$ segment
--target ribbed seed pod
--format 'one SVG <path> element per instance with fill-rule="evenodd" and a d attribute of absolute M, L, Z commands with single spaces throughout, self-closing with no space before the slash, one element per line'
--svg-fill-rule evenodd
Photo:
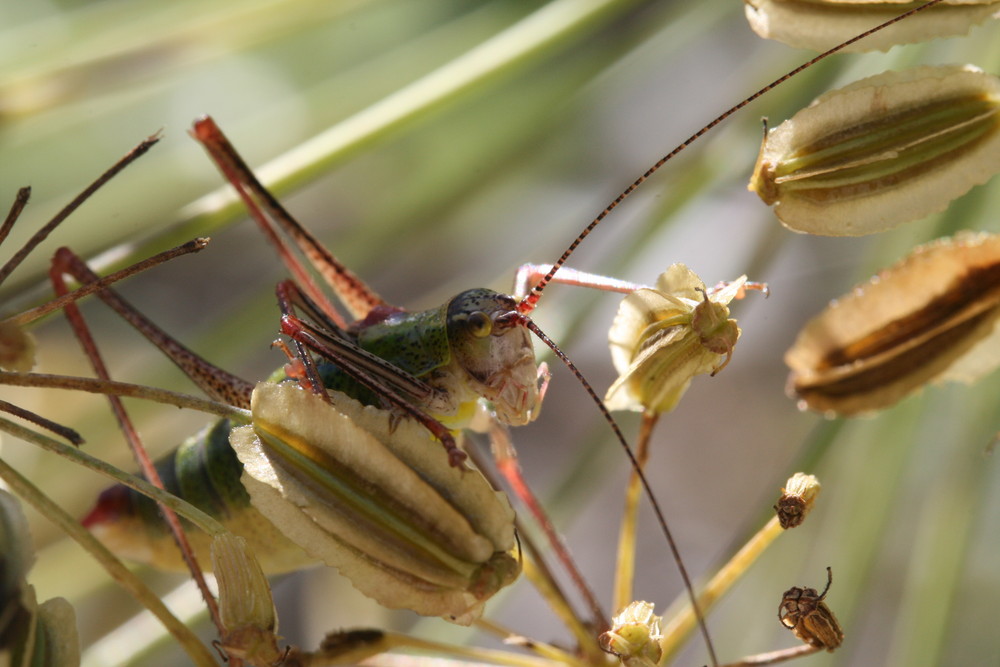
<path fill-rule="evenodd" d="M 887 408 L 930 382 L 955 381 L 970 382 L 1000 366 L 1000 235 L 963 233 L 918 247 L 909 256 L 835 302 L 806 325 L 784 358 L 792 371 L 788 390 L 799 398 L 803 407 L 839 415 L 850 415 Z"/>
<path fill-rule="evenodd" d="M 900 0 L 745 0 L 745 13 L 752 29 L 761 37 L 778 41 L 793 47 L 811 49 L 821 53 L 853 37 L 922 3 Z M 885 51 L 895 45 L 921 42 L 940 37 L 960 36 L 966 34 L 970 28 L 1000 13 L 1000 3 L 993 0 L 946 0 L 941 4 L 910 17 L 906 20 L 846 47 L 845 51 L 852 52 Z"/>
<path fill-rule="evenodd" d="M 949 202 L 1000 172 L 1000 79 L 971 66 L 938 66 L 883 73 L 825 94 L 766 135 L 749 188 L 774 207 L 776 216 L 793 231 L 832 236 L 858 236 L 884 231 L 904 222 L 919 219 L 945 209 Z"/>
<path fill-rule="evenodd" d="M 260 383 L 252 398 L 253 426 L 234 429 L 230 440 L 244 467 L 243 482 L 254 506 L 290 539 L 312 556 L 338 568 L 360 591 L 388 607 L 410 609 L 424 615 L 439 616 L 466 625 L 480 615 L 484 601 L 516 578 L 521 564 L 510 552 L 515 546 L 513 511 L 506 499 L 476 471 L 450 466 L 446 452 L 421 424 L 361 404 L 338 392 L 332 392 L 332 405 L 290 383 Z"/>

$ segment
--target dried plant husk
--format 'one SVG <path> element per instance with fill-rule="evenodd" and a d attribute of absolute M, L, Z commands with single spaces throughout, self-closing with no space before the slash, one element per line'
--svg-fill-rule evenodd
<path fill-rule="evenodd" d="M 841 0 L 745 0 L 745 14 L 752 29 L 761 37 L 778 41 L 790 46 L 823 52 L 875 26 L 923 3 L 900 0 L 845 1 Z M 977 25 L 1000 13 L 1000 3 L 993 0 L 947 0 L 939 5 L 922 12 L 844 48 L 848 52 L 885 51 L 896 45 L 922 42 L 937 38 L 965 35 L 973 25 Z"/>
<path fill-rule="evenodd" d="M 880 232 L 945 209 L 950 201 L 992 178 L 1000 169 L 1000 79 L 971 66 L 948 65 L 885 72 L 825 94 L 766 135 L 749 188 L 774 207 L 775 215 L 793 231 L 830 236 L 857 236 Z"/>
<path fill-rule="evenodd" d="M 521 564 L 510 552 L 515 547 L 514 514 L 505 496 L 494 490 L 478 471 L 450 466 L 445 449 L 417 422 L 371 407 L 366 407 L 338 392 L 332 392 L 332 405 L 290 383 L 260 383 L 252 398 L 253 426 L 234 429 L 230 439 L 244 467 L 243 482 L 254 506 L 289 538 L 311 555 L 339 569 L 360 591 L 387 607 L 407 609 L 466 625 L 480 615 L 485 600 L 516 578 Z"/>
<path fill-rule="evenodd" d="M 36 343 L 32 335 L 18 326 L 8 321 L 0 321 L 0 368 L 16 372 L 28 372 L 34 367 Z"/>
<path fill-rule="evenodd" d="M 746 282 L 746 275 L 718 290 L 708 289 L 698 275 L 682 264 L 674 264 L 658 277 L 655 289 L 640 289 L 624 297 L 609 333 L 609 340 L 613 363 L 620 376 L 606 392 L 605 401 L 609 409 L 647 411 L 658 413 L 668 412 L 675 407 L 697 374 L 714 374 L 727 364 L 740 334 L 736 321 L 729 318 L 728 304 L 741 293 Z"/>
<path fill-rule="evenodd" d="M 784 358 L 791 370 L 788 390 L 800 399 L 802 407 L 845 416 L 885 409 L 931 382 L 956 381 L 970 383 L 1000 366 L 1000 235 L 965 232 L 916 248 L 908 257 L 833 303 L 805 326 Z"/>

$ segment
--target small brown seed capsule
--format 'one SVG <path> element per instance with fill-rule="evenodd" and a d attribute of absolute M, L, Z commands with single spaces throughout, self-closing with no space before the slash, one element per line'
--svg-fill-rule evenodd
<path fill-rule="evenodd" d="M 784 593 L 778 611 L 778 615 L 780 622 L 806 644 L 832 652 L 843 642 L 844 634 L 836 618 L 824 601 L 826 595 L 832 582 L 832 570 L 827 567 L 828 581 L 824 591 L 819 595 L 815 589 L 794 587 Z"/>
<path fill-rule="evenodd" d="M 785 529 L 796 527 L 802 523 L 812 507 L 821 487 L 816 477 L 799 472 L 794 475 L 786 482 L 786 486 L 782 490 L 782 494 L 774 508 L 777 514 L 781 527 Z"/>

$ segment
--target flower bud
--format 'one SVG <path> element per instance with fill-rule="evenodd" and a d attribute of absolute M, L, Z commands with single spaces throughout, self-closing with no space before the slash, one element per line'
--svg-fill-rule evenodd
<path fill-rule="evenodd" d="M 612 628 L 600 635 L 599 642 L 603 650 L 619 657 L 626 667 L 656 667 L 662 656 L 660 623 L 661 617 L 654 614 L 654 605 L 648 602 L 637 601 L 631 603 L 612 619 Z"/>
<path fill-rule="evenodd" d="M 781 223 L 795 231 L 830 236 L 859 236 L 883 231 L 900 224 L 944 210 L 950 201 L 992 178 L 1000 168 L 1000 79 L 971 66 L 940 66 L 881 73 L 824 95 L 771 131 L 766 136 L 749 187 L 773 208 Z"/>

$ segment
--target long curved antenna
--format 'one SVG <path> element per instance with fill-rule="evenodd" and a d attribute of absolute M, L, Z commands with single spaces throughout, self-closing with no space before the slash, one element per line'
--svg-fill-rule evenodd
<path fill-rule="evenodd" d="M 669 527 L 665 515 L 650 486 L 639 462 L 619 426 L 599 396 L 577 367 L 537 325 L 525 315 L 515 312 L 509 318 L 528 329 L 552 350 L 574 375 L 595 403 L 614 433 L 616 438 L 628 457 L 635 472 L 652 507 L 661 530 L 667 541 L 685 586 L 694 614 L 707 647 L 712 665 L 718 665 L 713 645 L 694 588 Z"/>
<path fill-rule="evenodd" d="M 854 43 L 928 8 L 939 4 L 943 0 L 932 0 L 897 16 L 818 55 L 768 84 L 726 111 L 707 124 L 659 160 L 637 178 L 597 215 L 568 247 L 547 273 L 518 304 L 518 311 L 528 315 L 536 306 L 546 285 L 552 280 L 558 270 L 572 254 L 580 244 L 602 220 L 651 176 L 670 160 L 709 131 L 733 114 L 789 79 L 820 61 Z"/>

